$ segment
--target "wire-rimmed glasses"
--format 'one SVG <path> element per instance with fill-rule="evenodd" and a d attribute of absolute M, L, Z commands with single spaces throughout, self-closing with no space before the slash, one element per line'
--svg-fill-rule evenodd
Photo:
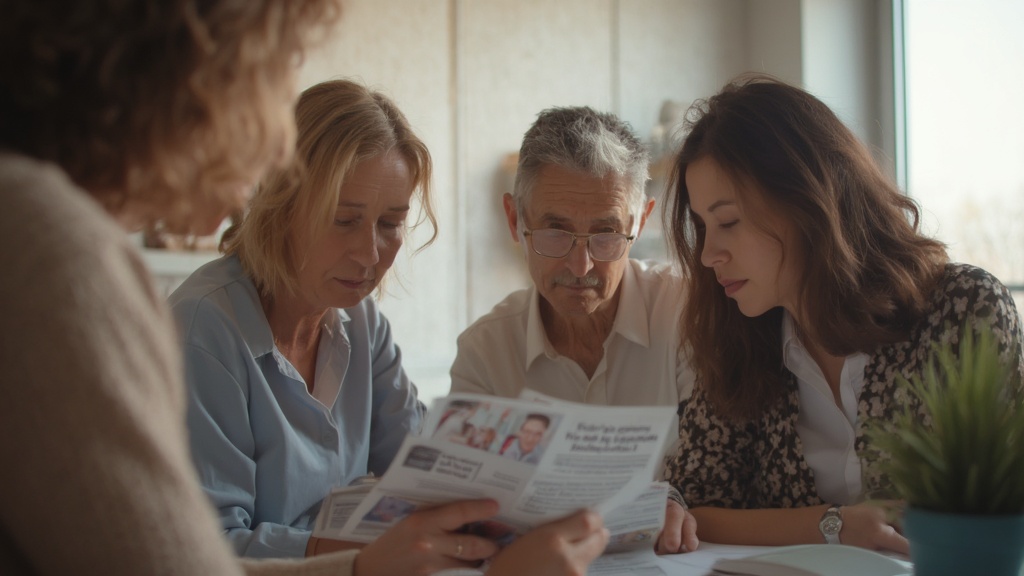
<path fill-rule="evenodd" d="M 630 242 L 634 240 L 636 236 L 617 233 L 576 234 L 563 230 L 547 228 L 535 230 L 523 229 L 523 235 L 532 239 L 531 243 L 533 251 L 539 255 L 551 258 L 563 258 L 569 254 L 578 241 L 585 242 L 591 258 L 596 261 L 614 261 L 621 258 Z"/>

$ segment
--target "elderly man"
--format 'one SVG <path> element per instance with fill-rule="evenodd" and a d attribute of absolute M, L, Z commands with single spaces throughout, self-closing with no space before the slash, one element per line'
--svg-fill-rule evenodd
<path fill-rule="evenodd" d="M 683 290 L 680 277 L 666 265 L 658 266 L 628 258 L 630 248 L 652 212 L 655 202 L 644 193 L 650 156 L 625 123 L 613 115 L 579 107 L 544 110 L 523 138 L 513 192 L 504 196 L 503 202 L 510 234 L 523 248 L 534 286 L 513 293 L 459 335 L 457 356 L 451 369 L 452 392 L 469 392 L 514 397 L 525 387 L 565 400 L 607 405 L 677 405 L 691 394 L 693 377 L 679 344 L 678 321 Z M 658 552 L 673 552 L 696 548 L 695 523 L 677 502 L 670 502 L 665 530 L 658 542 Z"/>

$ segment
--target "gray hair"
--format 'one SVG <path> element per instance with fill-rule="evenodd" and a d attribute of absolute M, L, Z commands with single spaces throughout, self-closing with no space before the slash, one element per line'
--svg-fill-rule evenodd
<path fill-rule="evenodd" d="M 598 112 L 588 107 L 564 107 L 545 109 L 526 133 L 521 146 L 515 180 L 512 194 L 517 212 L 523 213 L 542 168 L 546 165 L 555 165 L 601 178 L 613 173 L 626 179 L 629 197 L 628 201 L 635 231 L 647 197 L 645 185 L 649 177 L 649 152 L 633 133 L 630 125 L 612 114 Z"/>

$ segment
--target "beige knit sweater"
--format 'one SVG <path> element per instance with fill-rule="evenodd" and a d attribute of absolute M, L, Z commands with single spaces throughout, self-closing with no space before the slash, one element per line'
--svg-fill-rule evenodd
<path fill-rule="evenodd" d="M 9 154 L 0 154 L 0 391 L 0 575 L 130 575 L 351 574 L 354 553 L 342 553 L 306 561 L 240 562 L 232 553 L 193 472 L 187 452 L 181 361 L 170 313 L 155 292 L 141 257 L 115 221 L 56 167 Z"/>

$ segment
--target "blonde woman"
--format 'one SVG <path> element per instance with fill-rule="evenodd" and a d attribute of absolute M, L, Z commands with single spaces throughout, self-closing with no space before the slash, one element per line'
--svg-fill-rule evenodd
<path fill-rule="evenodd" d="M 206 491 L 220 511 L 221 522 L 240 555 L 296 558 L 320 549 L 310 537 L 320 502 L 331 488 L 370 473 L 383 474 L 408 432 L 418 430 L 424 409 L 401 364 L 402 355 L 372 295 L 384 279 L 402 245 L 415 201 L 437 234 L 430 196 L 431 160 L 426 148 L 392 101 L 353 82 L 338 80 L 317 85 L 303 92 L 297 104 L 297 162 L 261 184 L 238 231 L 227 243 L 225 256 L 197 270 L 170 296 L 171 308 L 182 330 L 190 395 L 189 422 L 193 457 Z"/>
<path fill-rule="evenodd" d="M 5 207 L 0 213 L 0 316 L 0 362 L 5 368 L 0 401 L 0 574 L 87 574 L 124 575 L 357 574 L 425 573 L 432 565 L 405 571 L 391 563 L 397 545 L 409 546 L 408 562 L 425 546 L 449 544 L 446 528 L 495 513 L 493 501 L 468 501 L 414 515 L 362 551 L 337 553 L 299 562 L 240 562 L 227 544 L 189 459 L 180 350 L 170 312 L 156 293 L 142 259 L 125 232 L 159 220 L 177 231 L 206 233 L 245 200 L 245 191 L 271 166 L 287 160 L 293 145 L 294 65 L 312 33 L 334 21 L 339 9 L 336 0 L 236 1 L 212 0 L 124 1 L 1 0 L 0 9 L 0 189 Z M 598 518 L 584 513 L 531 532 L 493 561 L 492 574 L 581 572 L 607 541 Z M 480 542 L 464 540 L 463 556 L 494 553 Z"/>

